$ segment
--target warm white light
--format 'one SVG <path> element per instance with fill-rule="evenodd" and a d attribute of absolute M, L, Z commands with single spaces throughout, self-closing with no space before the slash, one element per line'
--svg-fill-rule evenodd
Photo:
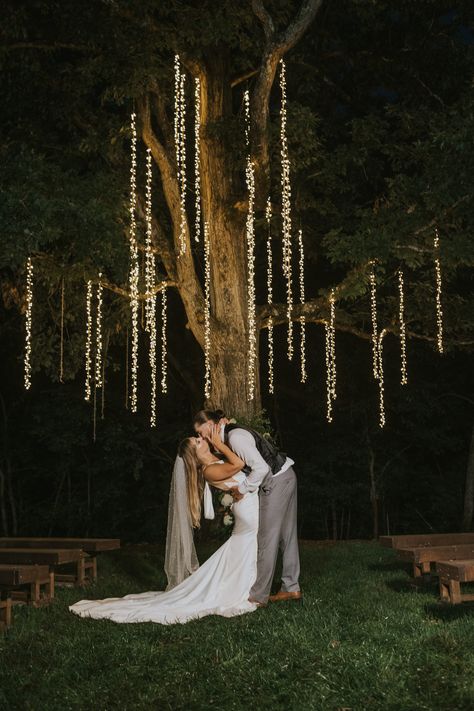
<path fill-rule="evenodd" d="M 403 273 L 400 269 L 398 273 L 399 293 L 399 324 L 400 336 L 401 358 L 401 385 L 407 385 L 407 372 L 406 349 L 406 327 L 404 313 L 404 280 Z"/>
<path fill-rule="evenodd" d="M 330 308 L 330 318 L 329 323 L 325 321 L 325 352 L 326 374 L 327 421 L 332 423 L 332 417 L 333 401 L 337 398 L 336 387 L 336 363 L 335 340 L 335 298 L 334 289 L 331 289 L 329 300 Z"/>
<path fill-rule="evenodd" d="M 288 350 L 288 358 L 291 360 L 293 356 L 293 329 L 292 312 L 293 308 L 292 279 L 291 204 L 290 165 L 288 154 L 288 147 L 286 131 L 287 120 L 286 77 L 286 72 L 284 60 L 281 59 L 280 85 L 281 93 L 281 118 L 280 129 L 281 151 L 281 176 L 282 198 L 282 235 L 283 257 L 283 271 L 286 281 L 287 312 L 288 328 L 287 340 Z"/>
<path fill-rule="evenodd" d="M 180 195 L 180 221 L 179 244 L 179 256 L 182 256 L 186 251 L 186 147 L 185 143 L 186 139 L 186 116 L 185 85 L 186 75 L 181 70 L 179 55 L 175 55 L 175 109 L 174 124 L 177 173 Z"/>
<path fill-rule="evenodd" d="M 378 339 L 378 346 L 377 350 L 378 358 L 378 371 L 379 393 L 379 426 L 383 428 L 386 421 L 385 415 L 384 394 L 384 382 L 383 359 L 383 339 L 387 332 L 387 330 L 383 328 Z"/>
<path fill-rule="evenodd" d="M 200 79 L 196 77 L 195 80 L 195 241 L 200 242 L 201 222 L 201 190 L 200 167 L 200 114 L 201 110 L 200 95 Z"/>
<path fill-rule="evenodd" d="M 248 153 L 246 164 L 246 182 L 248 194 L 248 209 L 246 223 L 247 267 L 247 303 L 248 325 L 248 398 L 251 402 L 255 398 L 256 375 L 256 340 L 257 336 L 256 323 L 255 267 L 255 240 L 254 217 L 255 187 L 254 166 Z M 246 143 L 249 147 L 250 124 L 249 94 L 248 90 L 244 93 L 245 111 Z"/>
<path fill-rule="evenodd" d="M 161 390 L 163 394 L 167 393 L 167 288 L 165 283 L 161 290 L 161 315 L 162 313 L 161 328 Z"/>
<path fill-rule="evenodd" d="M 374 269 L 374 262 L 371 263 L 370 284 L 371 292 L 370 296 L 371 302 L 372 337 L 373 365 L 373 375 L 376 380 L 378 377 L 378 335 L 377 312 L 377 304 L 376 281 Z"/>
<path fill-rule="evenodd" d="M 301 342 L 300 346 L 301 360 L 301 369 L 300 380 L 303 384 L 307 380 L 306 361 L 306 340 L 305 315 L 300 316 L 300 328 Z M 299 256 L 299 274 L 300 296 L 300 304 L 304 305 L 305 301 L 304 267 L 304 248 L 303 243 L 302 230 L 300 229 L 298 234 Z"/>
<path fill-rule="evenodd" d="M 273 368 L 274 354 L 273 327 L 273 318 L 271 313 L 271 309 L 273 301 L 273 263 L 272 252 L 271 229 L 271 204 L 270 197 L 268 197 L 266 206 L 265 215 L 267 226 L 267 302 L 270 312 L 268 320 L 268 377 L 269 393 L 274 394 L 274 366 Z"/>
<path fill-rule="evenodd" d="M 210 244 L 208 230 L 208 223 L 204 222 L 204 265 L 205 287 L 205 300 L 204 345 L 205 367 L 205 386 L 204 391 L 206 400 L 209 400 L 211 392 L 211 379 L 210 356 L 211 341 L 210 322 L 211 309 L 210 298 L 211 275 L 210 268 Z"/>
<path fill-rule="evenodd" d="M 438 229 L 435 228 L 434 246 L 435 254 L 436 290 L 436 307 L 437 329 L 437 343 L 438 351 L 441 355 L 443 352 L 443 316 L 441 299 L 442 291 L 442 287 L 441 266 L 439 256 L 439 236 Z"/>
<path fill-rule="evenodd" d="M 91 395 L 92 367 L 92 358 L 91 354 L 92 348 L 92 330 L 93 326 L 92 321 L 92 297 L 93 293 L 92 288 L 92 281 L 88 280 L 87 285 L 86 308 L 86 337 L 85 360 L 85 400 L 89 402 Z"/>
<path fill-rule="evenodd" d="M 29 389 L 31 385 L 31 358 L 32 336 L 32 316 L 33 294 L 33 264 L 30 256 L 27 260 L 26 269 L 26 305 L 25 328 L 25 345 L 24 368 L 24 383 L 25 389 Z"/>
<path fill-rule="evenodd" d="M 152 163 L 151 150 L 147 148 L 146 161 L 146 192 L 145 196 L 146 202 L 145 212 L 146 232 L 145 257 L 145 289 L 146 293 L 145 310 L 145 327 L 149 334 L 149 358 L 151 382 L 150 403 L 150 424 L 152 427 L 156 426 L 156 399 L 157 383 L 156 360 L 156 343 L 157 339 L 156 326 L 156 300 L 155 277 L 155 258 L 152 243 Z"/>
<path fill-rule="evenodd" d="M 102 301 L 103 287 L 101 281 L 102 273 L 99 273 L 99 282 L 97 286 L 97 300 L 96 323 L 96 341 L 95 364 L 95 387 L 102 387 L 102 359 L 103 355 L 102 350 Z"/>
<path fill-rule="evenodd" d="M 132 132 L 131 153 L 130 186 L 130 227 L 129 234 L 130 256 L 130 264 L 129 283 L 132 323 L 131 373 L 132 377 L 131 392 L 131 409 L 134 414 L 137 410 L 138 353 L 138 317 L 139 303 L 138 299 L 139 267 L 138 246 L 136 236 L 136 180 L 137 158 L 137 149 L 136 114 L 132 112 L 131 119 L 131 128 Z"/>

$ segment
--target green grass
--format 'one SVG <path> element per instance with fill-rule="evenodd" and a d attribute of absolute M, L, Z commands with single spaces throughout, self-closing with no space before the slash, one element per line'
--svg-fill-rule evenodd
<path fill-rule="evenodd" d="M 271 606 L 252 614 L 230 619 L 211 617 L 183 625 L 165 627 L 151 623 L 129 624 L 81 619 L 68 612 L 67 605 L 83 597 L 109 597 L 164 587 L 161 549 L 131 549 L 103 555 L 99 560 L 99 584 L 86 590 L 60 589 L 55 604 L 39 609 L 15 606 L 13 628 L 0 641 L 0 709 L 42 711 L 76 709 L 108 710 L 171 709 L 325 709 L 442 710 L 474 710 L 474 609 L 469 603 L 453 608 L 439 603 L 436 585 L 416 592 L 409 584 L 408 571 L 397 564 L 393 552 L 374 544 L 354 542 L 335 546 L 302 545 L 302 585 L 305 595 L 305 606 L 290 603 Z"/>

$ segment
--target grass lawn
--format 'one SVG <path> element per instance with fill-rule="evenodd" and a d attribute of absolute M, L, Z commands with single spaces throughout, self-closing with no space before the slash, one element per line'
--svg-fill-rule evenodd
<path fill-rule="evenodd" d="M 42 711 L 76 709 L 106 710 L 171 709 L 310 709 L 321 710 L 354 709 L 473 711 L 474 707 L 474 606 L 467 604 L 453 608 L 440 604 L 435 584 L 419 591 L 410 588 L 408 570 L 399 566 L 392 551 L 371 543 L 355 542 L 328 547 L 305 542 L 302 546 L 302 584 L 306 604 L 279 604 L 233 619 L 210 617 L 191 623 L 166 627 L 151 623 L 127 624 L 80 619 L 67 610 L 67 605 L 85 597 L 107 597 L 164 588 L 162 550 L 136 547 L 100 556 L 98 585 L 85 591 L 70 588 L 58 590 L 55 604 L 41 609 L 15 606 L 13 627 L 0 641 L 0 709 Z"/>

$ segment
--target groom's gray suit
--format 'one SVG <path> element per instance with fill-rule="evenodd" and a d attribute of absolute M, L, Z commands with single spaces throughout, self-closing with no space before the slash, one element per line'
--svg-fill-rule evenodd
<path fill-rule="evenodd" d="M 292 460 L 279 453 L 279 469 L 273 465 L 274 473 L 257 448 L 255 438 L 251 432 L 236 425 L 229 431 L 225 429 L 225 441 L 240 458 L 244 460 L 249 471 L 247 477 L 238 487 L 242 494 L 259 489 L 259 520 L 257 574 L 255 582 L 250 593 L 250 598 L 259 602 L 267 603 L 275 571 L 279 547 L 282 552 L 283 559 L 282 582 L 281 589 L 286 592 L 300 591 L 298 580 L 300 571 L 299 554 L 297 536 L 297 483 Z"/>

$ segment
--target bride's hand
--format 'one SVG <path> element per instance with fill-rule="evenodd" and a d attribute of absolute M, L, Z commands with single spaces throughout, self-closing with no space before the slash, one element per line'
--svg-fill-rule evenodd
<path fill-rule="evenodd" d="M 220 426 L 217 424 L 213 424 L 209 434 L 207 438 L 208 442 L 219 452 L 223 444 L 220 434 Z"/>

